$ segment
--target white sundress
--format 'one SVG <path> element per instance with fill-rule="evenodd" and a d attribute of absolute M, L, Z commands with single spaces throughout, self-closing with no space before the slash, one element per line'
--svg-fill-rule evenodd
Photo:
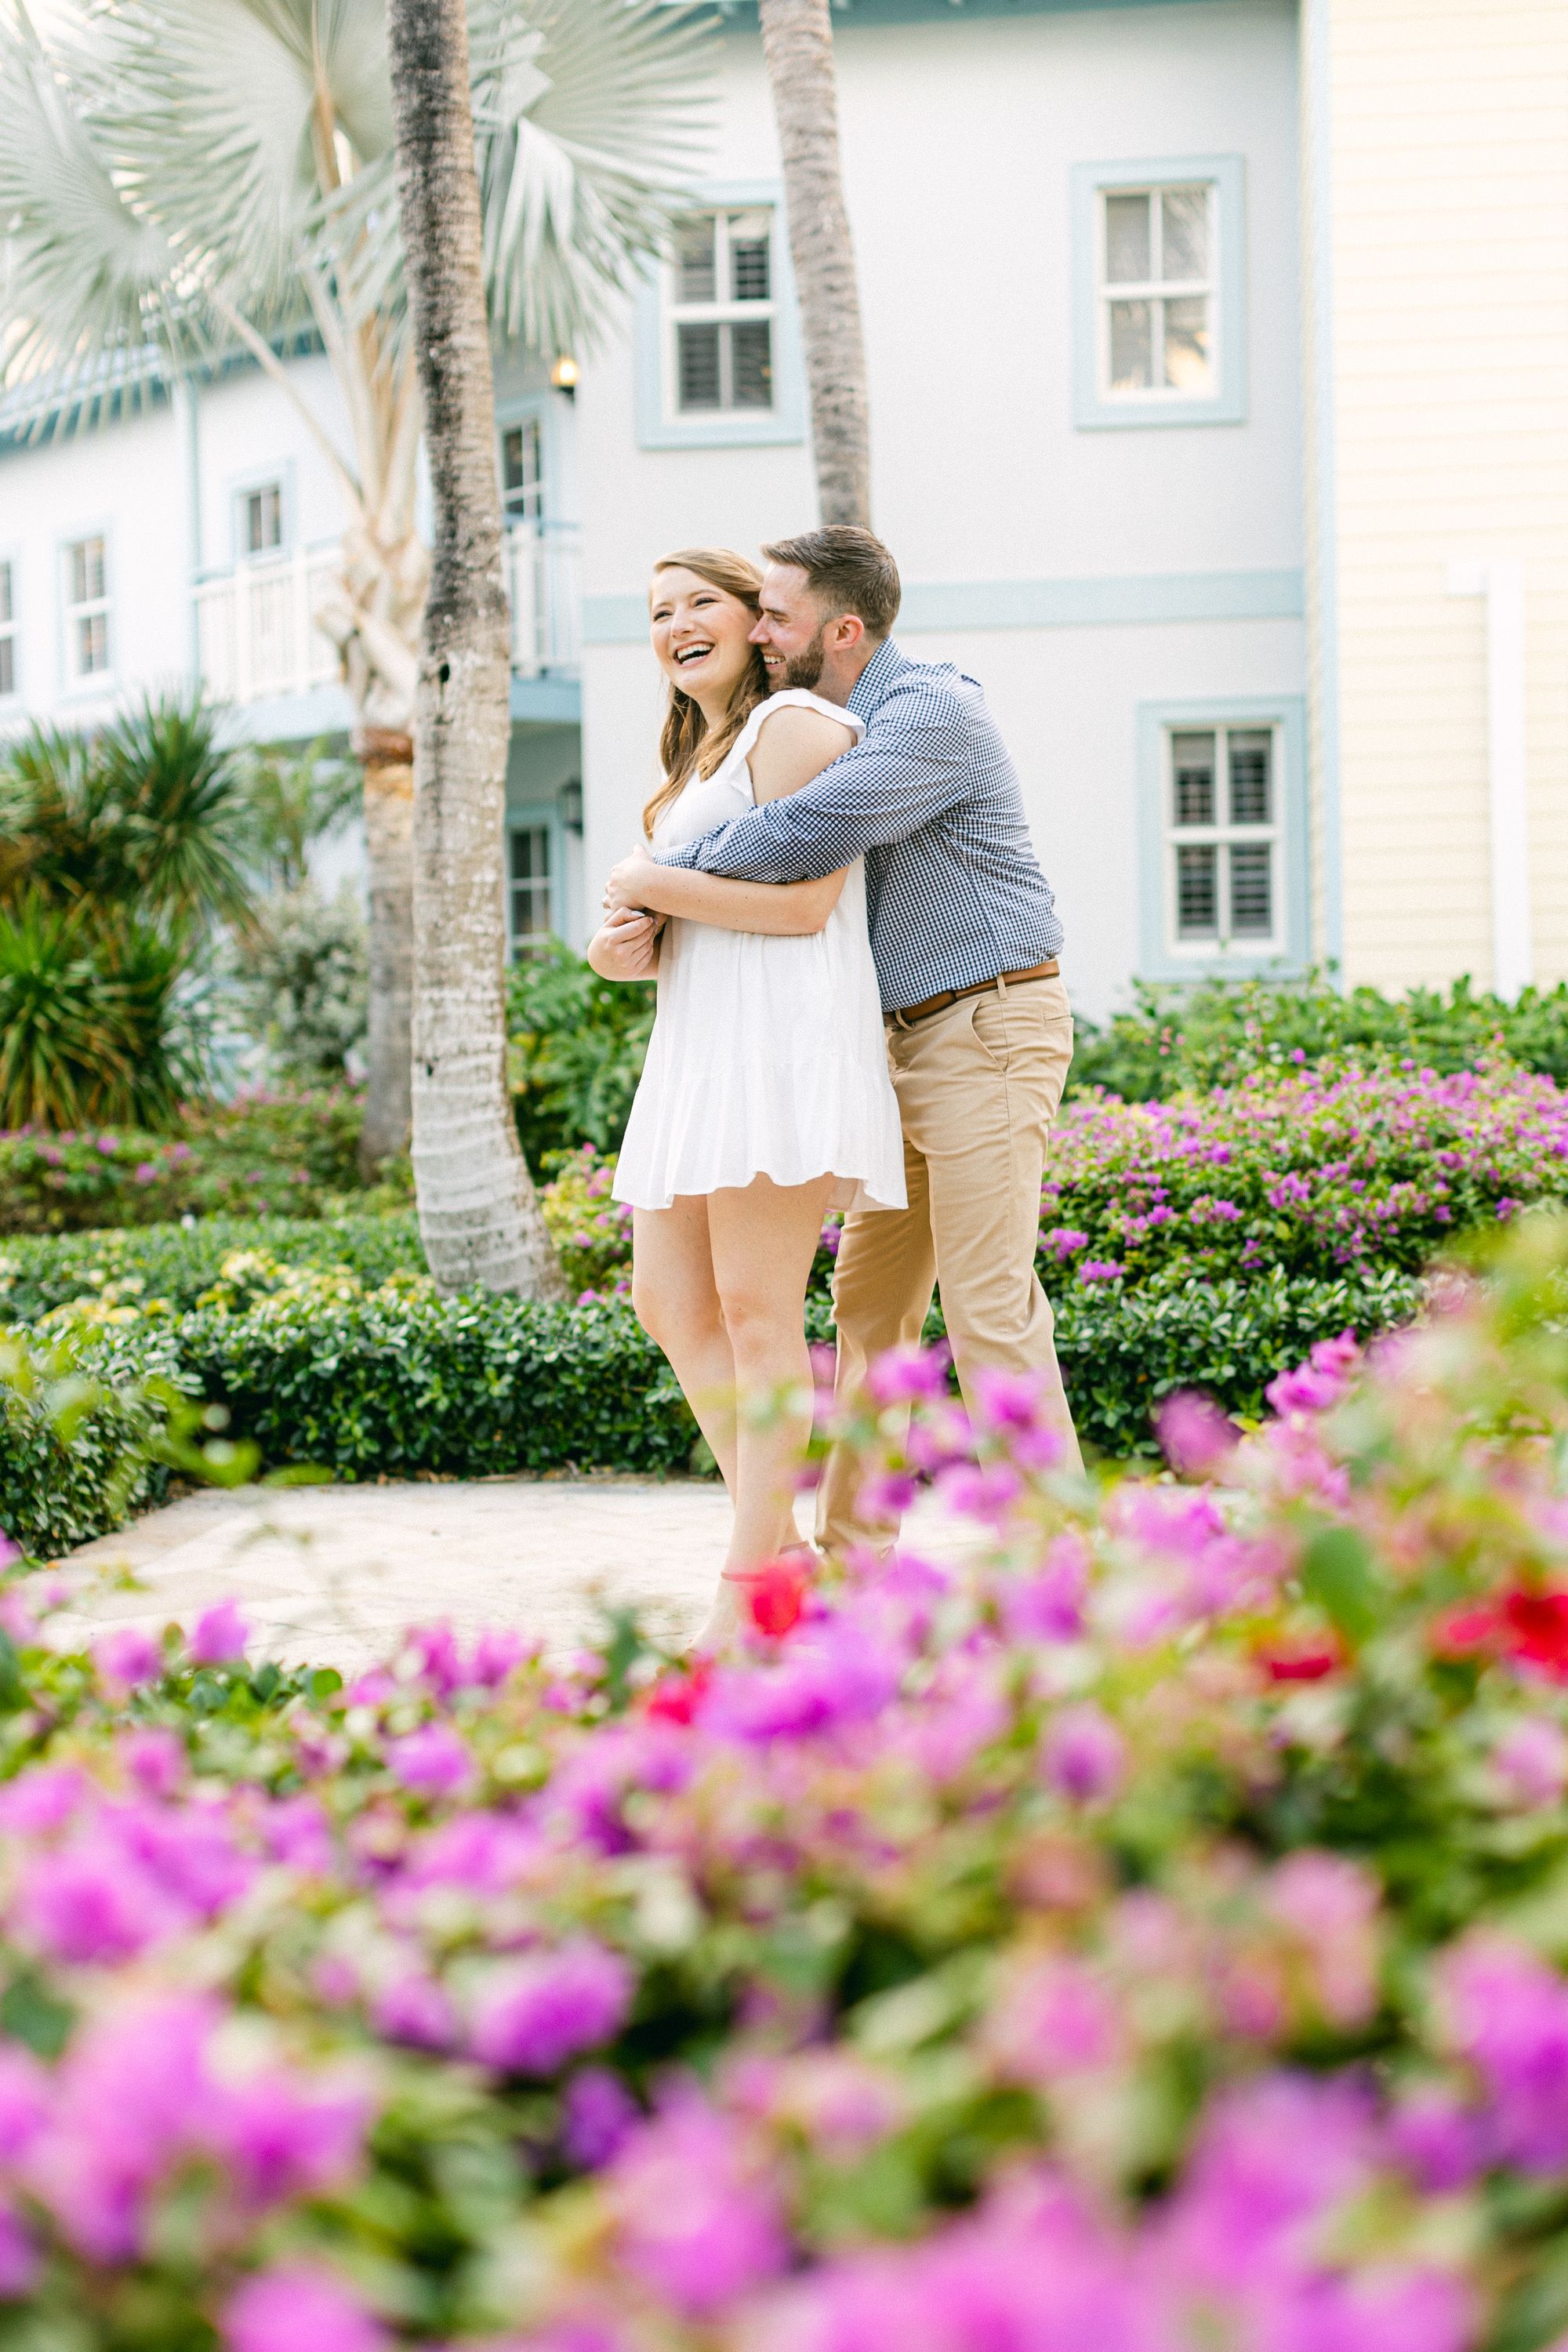
<path fill-rule="evenodd" d="M 643 1210 L 669 1208 L 676 1197 L 746 1185 L 760 1174 L 791 1186 L 832 1174 L 832 1207 L 906 1207 L 900 1118 L 887 1066 L 884 1027 L 868 936 L 863 866 L 856 861 L 822 932 L 808 936 L 762 936 L 672 918 L 660 942 L 656 1022 L 618 1160 L 613 1196 Z M 761 703 L 713 776 L 690 780 L 655 827 L 654 847 L 671 848 L 694 839 L 754 806 L 748 757 L 766 719 L 784 706 L 815 709 L 862 734 L 860 719 L 805 690 L 788 689 Z"/>

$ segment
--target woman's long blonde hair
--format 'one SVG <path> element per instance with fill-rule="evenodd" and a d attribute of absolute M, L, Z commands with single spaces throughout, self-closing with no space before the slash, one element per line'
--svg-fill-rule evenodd
<path fill-rule="evenodd" d="M 713 774 L 735 742 L 751 714 L 770 691 L 760 650 L 752 648 L 752 658 L 736 687 L 722 723 L 710 731 L 700 706 L 672 681 L 658 749 L 665 778 L 642 812 L 645 833 L 650 839 L 658 818 L 677 797 L 693 772 L 702 778 Z M 676 551 L 658 559 L 654 568 L 655 581 L 665 569 L 683 568 L 760 614 L 761 571 L 745 558 L 730 550 L 698 548 Z"/>

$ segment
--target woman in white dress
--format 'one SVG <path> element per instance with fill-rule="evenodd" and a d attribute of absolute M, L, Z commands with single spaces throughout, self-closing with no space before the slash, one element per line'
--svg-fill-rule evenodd
<path fill-rule="evenodd" d="M 735 1587 L 795 1541 L 791 1467 L 809 1424 L 810 1368 L 804 1333 L 804 1297 L 825 1211 L 837 1206 L 905 1206 L 902 1146 L 868 936 L 859 863 L 824 878 L 780 887 L 698 876 L 704 919 L 660 921 L 633 908 L 612 912 L 588 949 L 594 969 L 615 980 L 658 977 L 658 1015 L 617 1167 L 615 1194 L 634 1207 L 633 1307 L 670 1360 L 734 1502 L 734 1529 L 708 1639 L 721 1637 L 738 1619 Z M 660 750 L 666 778 L 643 814 L 655 849 L 689 841 L 758 803 L 798 790 L 858 740 L 863 725 L 846 710 L 802 689 L 772 696 L 751 632 L 759 616 L 760 572 L 730 551 L 689 550 L 660 561 L 649 592 L 652 648 L 670 684 Z"/>

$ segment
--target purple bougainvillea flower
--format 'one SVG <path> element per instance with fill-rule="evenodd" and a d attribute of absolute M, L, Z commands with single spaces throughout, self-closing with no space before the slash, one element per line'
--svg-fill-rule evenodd
<path fill-rule="evenodd" d="M 1240 1431 L 1210 1398 L 1194 1390 L 1177 1391 L 1163 1400 L 1155 1413 L 1156 1429 L 1168 1463 L 1180 1475 L 1199 1478 L 1214 1477 L 1223 1469 L 1240 1440 Z"/>
<path fill-rule="evenodd" d="M 205 1612 L 199 1619 L 188 1643 L 189 1655 L 199 1664 L 212 1665 L 234 1663 L 244 1656 L 250 1631 L 234 1599 L 227 1599 Z"/>
<path fill-rule="evenodd" d="M 227 2352 L 384 2352 L 391 2339 L 348 2287 L 330 2273 L 313 2266 L 294 2263 L 265 2272 L 247 2281 L 231 2298 L 223 2315 L 222 2336 Z"/>
<path fill-rule="evenodd" d="M 1090 1804 L 1112 1795 L 1123 1778 L 1128 1763 L 1127 1742 L 1118 1727 L 1098 1706 L 1088 1701 L 1058 1710 L 1047 1725 L 1043 1742 L 1043 1760 L 1047 1777 L 1062 1794 L 1077 1804 Z"/>
<path fill-rule="evenodd" d="M 470 1786 L 475 1777 L 474 1760 L 459 1735 L 447 1725 L 430 1724 L 389 1743 L 387 1750 L 388 1767 L 404 1786 L 419 1794 L 433 1797 L 453 1797 Z"/>
<path fill-rule="evenodd" d="M 533 1954 L 498 1969 L 477 2002 L 470 2038 L 475 2057 L 503 2073 L 541 2076 L 553 2074 L 568 2059 L 613 2040 L 630 2009 L 636 1980 L 629 1963 L 620 1955 L 585 1937 L 551 1952 Z"/>
<path fill-rule="evenodd" d="M 879 1406 L 913 1402 L 918 1399 L 938 1400 L 947 1395 L 949 1354 L 945 1347 L 924 1348 L 916 1346 L 893 1348 L 884 1352 L 869 1368 L 866 1381 L 867 1392 Z"/>
<path fill-rule="evenodd" d="M 163 1669 L 162 1647 L 153 1636 L 140 1629 L 128 1626 L 114 1630 L 98 1642 L 92 1654 L 100 1676 L 128 1690 L 156 1678 Z"/>
<path fill-rule="evenodd" d="M 562 2146 L 571 2164 L 586 2170 L 596 2170 L 614 2158 L 641 2113 L 620 2077 L 605 2067 L 586 2067 L 574 2075 L 567 2084 L 563 2102 Z"/>
<path fill-rule="evenodd" d="M 633 2275 L 688 2319 L 710 2318 L 782 2270 L 789 2253 L 775 2188 L 750 2150 L 742 2130 L 692 2093 L 682 2093 L 660 2116 L 633 2131 L 606 2177 L 617 2221 L 620 2259 Z"/>

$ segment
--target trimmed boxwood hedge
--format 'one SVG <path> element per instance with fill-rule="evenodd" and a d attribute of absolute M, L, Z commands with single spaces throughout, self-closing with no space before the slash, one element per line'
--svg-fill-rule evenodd
<path fill-rule="evenodd" d="M 255 1439 L 267 1468 L 310 1464 L 341 1478 L 489 1475 L 607 1467 L 658 1475 L 689 1466 L 698 1431 L 668 1366 L 620 1299 L 551 1308 L 484 1294 L 443 1300 L 429 1286 L 405 1283 L 338 1295 L 272 1294 L 237 1312 L 215 1306 L 157 1320 L 86 1329 L 73 1342 L 80 1374 L 97 1374 L 102 1389 L 67 1443 L 50 1430 L 44 1397 L 14 1400 L 0 1441 L 0 1525 L 32 1552 L 52 1556 L 118 1523 L 117 1463 L 143 1411 L 133 1388 L 138 1369 L 174 1370 L 187 1392 L 228 1407 L 230 1435 Z M 1152 1450 L 1152 1407 L 1173 1388 L 1203 1386 L 1236 1412 L 1260 1415 L 1267 1383 L 1319 1339 L 1350 1328 L 1364 1337 L 1407 1318 L 1419 1304 L 1416 1283 L 1393 1269 L 1334 1282 L 1291 1277 L 1063 1287 L 1057 1309 L 1058 1347 L 1081 1433 L 1089 1444 L 1119 1458 Z M 127 1503 L 155 1499 L 158 1473 L 142 1470 Z M 816 1313 L 814 1336 L 828 1336 L 825 1313 Z"/>

